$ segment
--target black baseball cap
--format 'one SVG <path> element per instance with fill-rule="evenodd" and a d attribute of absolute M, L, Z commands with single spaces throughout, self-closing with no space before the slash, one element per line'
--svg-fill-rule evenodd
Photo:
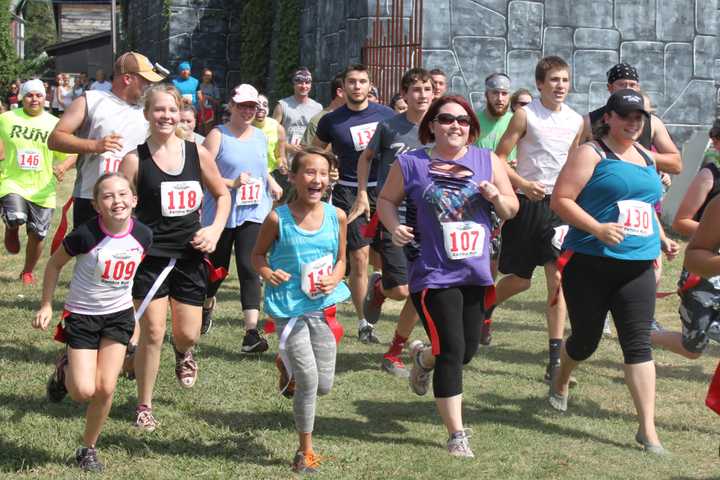
<path fill-rule="evenodd" d="M 609 113 L 609 112 L 613 111 L 623 116 L 638 110 L 648 118 L 650 118 L 650 114 L 645 109 L 643 96 L 636 91 L 631 89 L 622 89 L 613 93 L 608 100 L 605 107 L 605 111 Z"/>

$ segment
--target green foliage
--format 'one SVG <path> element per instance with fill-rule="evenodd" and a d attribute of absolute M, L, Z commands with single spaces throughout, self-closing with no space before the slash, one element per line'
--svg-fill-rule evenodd
<path fill-rule="evenodd" d="M 56 42 L 57 38 L 51 1 L 45 0 L 30 0 L 25 7 L 24 17 L 26 21 L 25 28 L 25 58 L 32 59 L 37 57 L 43 53 L 48 46 Z"/>
<path fill-rule="evenodd" d="M 241 43 L 241 64 L 242 71 L 241 78 L 243 83 L 250 83 L 260 91 L 266 91 L 270 53 L 270 45 L 273 28 L 273 13 L 266 0 L 248 0 L 243 9 L 242 16 L 242 29 L 243 37 Z"/>
<path fill-rule="evenodd" d="M 11 36 L 10 26 L 11 18 L 9 10 L 9 0 L 0 0 L 0 86 L 5 87 L 16 78 L 18 62 Z"/>
<path fill-rule="evenodd" d="M 275 82 L 271 96 L 274 101 L 292 94 L 294 89 L 288 80 L 295 69 L 299 66 L 300 58 L 300 19 L 301 9 L 299 0 L 278 0 L 278 8 L 275 15 L 276 29 L 278 35 L 277 42 L 276 54 L 272 60 L 275 65 Z"/>

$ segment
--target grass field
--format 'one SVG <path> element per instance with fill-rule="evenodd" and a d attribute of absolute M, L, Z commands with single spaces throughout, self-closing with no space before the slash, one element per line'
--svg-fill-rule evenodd
<path fill-rule="evenodd" d="M 596 355 L 576 372 L 580 385 L 571 392 L 569 412 L 557 415 L 546 403 L 547 387 L 542 382 L 547 344 L 544 323 L 544 280 L 538 269 L 532 290 L 497 310 L 493 346 L 483 348 L 465 371 L 464 422 L 475 431 L 470 441 L 477 458 L 465 461 L 448 457 L 445 448 L 446 435 L 431 398 L 412 395 L 406 381 L 389 376 L 378 368 L 386 345 L 368 346 L 357 343 L 351 305 L 341 305 L 340 317 L 349 334 L 339 346 L 335 389 L 319 402 L 315 436 L 317 453 L 329 457 L 318 478 L 347 479 L 594 479 L 685 479 L 720 478 L 718 417 L 704 406 L 704 398 L 719 350 L 713 343 L 703 359 L 692 362 L 662 351 L 655 351 L 658 375 L 657 425 L 662 442 L 673 454 L 669 459 L 644 455 L 632 440 L 637 424 L 622 374 L 622 356 L 616 339 L 604 339 Z M 181 390 L 175 379 L 170 345 L 165 347 L 153 405 L 161 427 L 150 435 L 132 429 L 136 384 L 122 379 L 119 384 L 112 413 L 98 445 L 107 478 L 240 478 L 244 479 L 293 478 L 289 465 L 296 445 L 291 402 L 277 394 L 273 352 L 277 351 L 277 337 L 270 337 L 271 351 L 261 356 L 242 356 L 239 351 L 243 335 L 237 281 L 234 273 L 220 290 L 215 326 L 198 346 L 199 380 L 192 391 Z M 32 330 L 29 323 L 38 305 L 40 285 L 25 289 L 17 279 L 22 259 L 1 254 L 0 259 L 0 318 L 4 319 L 0 339 L 0 478 L 77 478 L 83 475 L 65 463 L 79 443 L 84 423 L 84 408 L 67 400 L 55 405 L 45 401 L 45 384 L 59 347 L 49 333 Z M 658 319 L 666 328 L 679 329 L 676 297 L 658 301 Z M 378 327 L 382 339 L 389 342 L 400 305 L 389 302 Z M 667 267 L 661 288 L 673 289 L 680 265 L 680 260 Z M 71 269 L 64 271 L 54 307 L 61 309 Z M 418 327 L 413 338 L 425 337 Z M 69 178 L 61 190 L 68 192 Z"/>

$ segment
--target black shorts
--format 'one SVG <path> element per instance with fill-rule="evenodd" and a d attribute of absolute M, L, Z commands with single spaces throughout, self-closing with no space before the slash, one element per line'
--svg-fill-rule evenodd
<path fill-rule="evenodd" d="M 11 228 L 16 228 L 22 225 L 26 225 L 27 231 L 33 233 L 40 238 L 43 239 L 47 236 L 52 218 L 53 213 L 53 209 L 40 206 L 32 202 L 17 194 L 10 193 L 0 198 L 0 207 L 4 223 Z"/>
<path fill-rule="evenodd" d="M 706 279 L 701 279 L 698 285 L 680 294 L 681 300 L 679 312 L 682 323 L 682 345 L 688 351 L 696 353 L 702 353 L 708 345 L 709 338 L 707 334 L 708 328 L 713 322 L 720 322 L 720 290 L 712 283 Z M 688 276 L 688 272 L 683 270 L 678 284 L 682 287 Z"/>
<path fill-rule="evenodd" d="M 559 250 L 553 246 L 552 241 L 556 227 L 562 224 L 561 220 L 550 208 L 550 196 L 546 196 L 543 200 L 534 202 L 523 195 L 518 195 L 519 203 L 519 211 L 515 217 L 504 222 L 501 232 L 502 241 L 499 259 L 499 271 L 504 274 L 513 274 L 526 279 L 530 279 L 535 268 L 556 260 L 559 255 Z"/>
<path fill-rule="evenodd" d="M 92 201 L 89 199 L 75 197 L 73 200 L 73 228 L 77 227 L 97 216 L 98 214 L 92 205 Z"/>
<path fill-rule="evenodd" d="M 188 259 L 178 259 L 175 266 L 158 289 L 153 298 L 156 299 L 168 296 L 173 299 L 182 303 L 194 306 L 202 306 L 205 300 L 208 283 L 208 269 L 202 256 L 198 255 Z M 159 275 L 168 264 L 171 259 L 163 257 L 146 256 L 141 263 L 135 276 L 132 292 L 133 299 L 143 300 L 152 287 Z"/>
<path fill-rule="evenodd" d="M 360 216 L 347 226 L 347 249 L 351 252 L 367 246 L 372 243 L 372 238 L 367 238 L 362 235 L 362 230 L 367 223 L 365 216 Z M 334 186 L 332 194 L 332 204 L 342 210 L 348 215 L 355 201 L 357 192 L 357 188 L 343 185 L 339 183 Z M 374 213 L 376 204 L 376 193 L 374 187 L 368 187 L 367 192 L 371 210 L 371 214 Z"/>
<path fill-rule="evenodd" d="M 379 223 L 376 234 L 371 247 L 380 254 L 382 270 L 382 286 L 385 290 L 408 284 L 407 271 L 407 262 L 404 249 L 393 244 L 391 234 Z"/>
<path fill-rule="evenodd" d="M 107 338 L 127 346 L 133 333 L 135 324 L 133 307 L 117 312 L 101 315 L 86 315 L 69 312 L 68 316 L 64 318 L 64 331 L 67 345 L 74 349 L 83 349 L 98 350 L 102 337 Z"/>

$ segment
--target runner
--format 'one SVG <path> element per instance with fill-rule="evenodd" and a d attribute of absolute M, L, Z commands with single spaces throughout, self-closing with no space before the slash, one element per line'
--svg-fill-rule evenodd
<path fill-rule="evenodd" d="M 312 75 L 306 67 L 301 67 L 295 71 L 291 77 L 294 91 L 293 95 L 280 100 L 273 111 L 273 118 L 281 124 L 285 130 L 287 138 L 286 143 L 286 152 L 290 163 L 293 156 L 302 150 L 301 141 L 311 119 L 322 110 L 322 105 L 309 97 L 312 86 Z"/>
<path fill-rule="evenodd" d="M 0 209 L 5 226 L 4 245 L 9 253 L 16 254 L 20 252 L 19 227 L 26 224 L 27 241 L 24 265 L 19 277 L 24 285 L 34 284 L 33 271 L 42 253 L 44 239 L 48 233 L 56 200 L 57 182 L 63 179 L 65 171 L 74 164 L 77 157 L 50 150 L 47 144 L 48 135 L 59 120 L 44 110 L 45 92 L 42 81 L 35 79 L 24 83 L 19 91 L 22 108 L 14 109 L 0 115 L 0 187 Z"/>
<path fill-rule="evenodd" d="M 331 102 L 328 106 L 311 118 L 306 129 L 301 142 L 302 146 L 308 146 L 312 145 L 315 138 L 318 124 L 321 118 L 326 114 L 333 111 L 342 106 L 345 105 L 345 96 L 343 86 L 343 73 L 339 73 L 334 77 L 330 83 L 330 87 L 332 94 Z"/>
<path fill-rule="evenodd" d="M 128 52 L 118 57 L 114 67 L 114 77 L 111 92 L 99 91 L 92 89 L 74 101 L 58 123 L 48 139 L 49 148 L 68 153 L 78 153 L 77 171 L 73 193 L 73 223 L 78 226 L 96 215 L 91 203 L 93 186 L 98 178 L 104 173 L 117 171 L 123 156 L 145 141 L 148 125 L 143 115 L 141 106 L 137 105 L 144 88 L 152 82 L 161 81 L 164 77 L 156 72 L 155 68 L 145 56 L 134 52 Z"/>
<path fill-rule="evenodd" d="M 180 112 L 180 127 L 183 131 L 183 138 L 187 140 L 201 145 L 205 140 L 204 136 L 196 132 L 196 123 L 197 113 L 195 109 L 189 101 L 183 99 L 183 101 Z"/>
<path fill-rule="evenodd" d="M 398 93 L 393 96 L 388 106 L 397 113 L 404 113 L 408 110 L 408 105 L 404 99 L 402 94 Z"/>
<path fill-rule="evenodd" d="M 216 159 L 216 163 L 224 184 L 230 191 L 230 197 L 233 205 L 215 250 L 209 257 L 214 266 L 229 269 L 231 257 L 234 248 L 236 265 L 240 287 L 240 297 L 246 333 L 241 346 L 241 353 L 262 353 L 268 349 L 268 344 L 257 329 L 261 296 L 261 285 L 260 280 L 251 263 L 251 252 L 256 240 L 262 223 L 272 208 L 272 200 L 282 197 L 282 190 L 268 173 L 267 140 L 263 132 L 252 126 L 259 103 L 257 90 L 249 84 L 242 84 L 234 89 L 230 104 L 231 114 L 229 122 L 212 130 L 208 136 L 205 145 Z M 216 304 L 215 296 L 222 282 L 220 279 L 209 283 L 203 309 L 203 330 L 206 334 L 212 326 L 212 314 Z M 202 214 L 203 226 L 211 223 L 215 215 L 215 201 L 206 197 Z"/>
<path fill-rule="evenodd" d="M 200 108 L 198 122 L 200 126 L 200 133 L 206 136 L 216 123 L 216 113 L 220 107 L 221 98 L 219 89 L 213 80 L 213 72 L 206 67 L 203 71 L 199 88 L 203 101 Z"/>
<path fill-rule="evenodd" d="M 430 73 L 433 82 L 434 88 L 435 99 L 442 97 L 447 91 L 447 76 L 443 70 L 437 68 L 431 70 Z"/>
<path fill-rule="evenodd" d="M 148 227 L 132 218 L 132 210 L 137 203 L 137 198 L 127 178 L 118 173 L 108 173 L 99 178 L 94 188 L 93 203 L 98 212 L 98 217 L 80 226 L 71 232 L 48 261 L 44 276 L 41 305 L 32 323 L 33 327 L 47 330 L 52 317 L 52 302 L 61 269 L 75 256 L 76 260 L 62 318 L 56 337 L 68 346 L 59 359 L 47 385 L 48 401 L 60 402 L 68 392 L 75 402 L 88 402 L 82 447 L 76 450 L 75 459 L 79 468 L 86 471 L 103 471 L 103 465 L 97 458 L 96 444 L 111 407 L 117 380 L 135 324 L 131 291 L 136 268 L 152 242 L 152 233 Z"/>
<path fill-rule="evenodd" d="M 555 262 L 559 254 L 560 238 L 567 229 L 550 209 L 549 202 L 557 176 L 565 162 L 570 149 L 577 146 L 582 128 L 582 117 L 564 103 L 570 87 L 570 68 L 561 57 L 549 56 L 540 60 L 536 66 L 535 79 L 541 97 L 516 111 L 496 150 L 499 158 L 506 163 L 513 149 L 517 145 L 517 172 L 508 166 L 508 175 L 518 194 L 520 209 L 517 216 L 502 226 L 502 247 L 499 260 L 499 271 L 506 274 L 497 284 L 497 303 L 487 312 L 486 321 L 488 325 L 495 307 L 513 296 L 529 289 L 533 272 L 537 266 L 544 266 L 547 288 L 547 320 L 549 343 L 549 362 L 544 376 L 547 383 L 557 371 L 564 329 L 566 310 L 562 294 L 556 296 L 559 286 L 559 276 Z"/>
<path fill-rule="evenodd" d="M 393 116 L 394 112 L 383 105 L 368 102 L 367 96 L 371 82 L 366 65 L 356 64 L 348 67 L 344 73 L 343 82 L 346 104 L 327 114 L 320 120 L 314 145 L 324 149 L 329 143 L 339 160 L 339 180 L 333 189 L 332 203 L 348 214 L 356 198 L 358 183 L 357 168 L 359 155 L 369 144 L 379 122 Z M 367 223 L 366 218 L 361 216 L 348 224 L 347 244 L 350 267 L 349 284 L 358 320 L 358 339 L 364 343 L 379 343 L 372 325 L 364 318 L 363 305 L 367 293 L 369 254 L 369 245 L 371 241 L 362 235 L 361 230 Z M 367 187 L 367 193 L 370 206 L 374 210 L 377 165 L 370 170 Z"/>
<path fill-rule="evenodd" d="M 53 115 L 57 117 L 61 117 L 65 110 L 70 104 L 72 100 L 72 90 L 69 84 L 69 79 L 67 74 L 60 73 L 56 75 L 56 85 L 52 89 L 52 96 L 50 100 Z"/>
<path fill-rule="evenodd" d="M 420 142 L 425 145 L 434 142 L 435 147 L 416 150 L 400 156 L 391 168 L 378 202 L 378 210 L 382 222 L 392 234 L 392 241 L 400 247 L 414 241 L 419 243 L 419 252 L 408 263 L 411 296 L 432 344 L 427 348 L 419 341 L 410 343 L 413 366 L 410 376 L 410 386 L 417 395 L 424 395 L 427 391 L 433 369 L 433 390 L 437 407 L 449 434 L 447 449 L 452 456 L 474 458 L 462 420 L 462 387 L 463 365 L 468 363 L 477 351 L 486 299 L 492 295 L 493 285 L 488 254 L 490 230 L 490 204 L 503 220 L 512 217 L 518 209 L 518 202 L 501 161 L 488 149 L 479 149 L 473 145 L 479 133 L 479 125 L 472 108 L 463 97 L 445 96 L 433 102 L 419 127 Z M 418 209 L 415 222 L 403 225 L 398 215 L 398 208 L 406 195 Z"/>
<path fill-rule="evenodd" d="M 193 107 L 197 107 L 198 103 L 198 95 L 201 94 L 199 86 L 199 82 L 196 78 L 191 76 L 191 64 L 187 61 L 183 61 L 178 66 L 178 76 L 172 80 L 173 85 L 176 87 L 181 94 L 183 99 L 192 103 Z"/>
<path fill-rule="evenodd" d="M 72 98 L 73 100 L 83 95 L 86 90 L 89 89 L 89 82 L 88 78 L 87 73 L 81 72 L 77 78 L 74 86 L 72 92 Z"/>
<path fill-rule="evenodd" d="M 534 99 L 528 89 L 520 88 L 513 93 L 510 98 L 510 107 L 512 112 L 515 112 L 517 109 L 529 104 Z"/>
<path fill-rule="evenodd" d="M 642 96 L 630 89 L 621 89 L 612 94 L 605 107 L 604 125 L 596 131 L 597 141 L 574 150 L 559 175 L 550 205 L 571 227 L 563 243 L 565 267 L 561 279 L 572 330 L 562 350 L 562 359 L 558 374 L 553 376 L 549 392 L 549 401 L 552 407 L 563 412 L 567 410 L 570 375 L 575 367 L 594 353 L 601 338 L 604 320 L 608 310 L 612 313 L 624 359 L 625 378 L 637 412 L 639 426 L 635 439 L 649 454 L 662 455 L 667 453 L 657 437 L 654 420 L 655 398 L 655 370 L 650 343 L 650 324 L 655 308 L 655 281 L 652 264 L 661 247 L 669 259 L 677 255 L 680 247 L 665 235 L 652 207 L 662 196 L 662 186 L 651 154 L 635 142 L 641 133 L 644 121 L 649 121 L 650 115 L 644 108 Z"/>
<path fill-rule="evenodd" d="M 6 101 L 8 110 L 17 109 L 20 105 L 19 91 L 20 85 L 18 82 L 12 82 L 9 87 L 9 91 L 6 97 Z"/>
<path fill-rule="evenodd" d="M 181 386 L 189 389 L 196 383 L 198 366 L 191 352 L 200 335 L 202 308 L 208 282 L 208 270 L 203 256 L 214 251 L 228 214 L 230 199 L 210 153 L 203 146 L 182 140 L 176 136 L 182 100 L 176 88 L 166 83 L 150 87 L 145 95 L 144 108 L 150 135 L 146 141 L 124 157 L 120 169 L 137 187 L 138 200 L 135 212 L 139 220 L 153 230 L 153 245 L 139 266 L 132 292 L 140 332 L 135 361 L 135 369 L 138 391 L 135 426 L 146 431 L 153 431 L 157 425 L 152 409 L 153 390 L 159 369 L 161 349 L 165 334 L 168 305 L 171 306 L 173 344 L 176 362 L 175 374 Z M 199 211 L 203 198 L 203 185 L 218 204 L 213 224 L 201 228 Z"/>
<path fill-rule="evenodd" d="M 278 178 L 283 179 L 287 178 L 288 169 L 285 151 L 285 146 L 286 140 L 284 128 L 274 119 L 267 116 L 269 109 L 269 102 L 266 96 L 262 95 L 258 95 L 258 107 L 252 125 L 262 131 L 265 135 L 267 142 L 267 148 L 268 170 L 279 184 Z M 282 190 L 287 190 L 284 185 Z"/>
<path fill-rule="evenodd" d="M 342 328 L 336 321 L 336 305 L 349 297 L 349 290 L 342 280 L 345 272 L 345 244 L 347 223 L 344 211 L 321 201 L 323 193 L 329 186 L 329 172 L 335 162 L 334 154 L 312 147 L 294 157 L 291 178 L 297 195 L 289 204 L 278 207 L 265 219 L 252 254 L 252 265 L 265 281 L 265 311 L 275 319 L 280 337 L 279 357 L 275 360 L 280 372 L 280 391 L 286 396 L 293 396 L 293 410 L 299 445 L 291 468 L 298 473 L 316 473 L 321 459 L 314 451 L 312 436 L 318 395 L 325 395 L 330 392 L 334 379 L 337 344 L 342 336 Z"/>
<path fill-rule="evenodd" d="M 391 166 L 399 155 L 421 147 L 418 135 L 418 127 L 433 100 L 433 85 L 429 72 L 420 68 L 413 68 L 404 74 L 401 81 L 402 95 L 408 106 L 407 111 L 380 122 L 370 143 L 358 160 L 358 186 L 357 197 L 348 217 L 349 222 L 362 215 L 367 219 L 370 215 L 370 206 L 367 189 L 370 166 L 374 158 L 378 156 L 376 191 L 381 190 Z M 380 316 L 382 304 L 386 298 L 405 302 L 400 314 L 396 330 L 392 342 L 381 363 L 382 369 L 397 376 L 408 377 L 408 372 L 400 356 L 417 321 L 418 317 L 409 295 L 407 273 L 407 262 L 403 249 L 394 245 L 390 232 L 379 224 L 372 247 L 380 253 L 382 273 L 376 272 L 370 276 L 362 312 L 368 322 L 375 324 Z M 405 223 L 405 204 L 400 207 L 401 222 Z"/>

